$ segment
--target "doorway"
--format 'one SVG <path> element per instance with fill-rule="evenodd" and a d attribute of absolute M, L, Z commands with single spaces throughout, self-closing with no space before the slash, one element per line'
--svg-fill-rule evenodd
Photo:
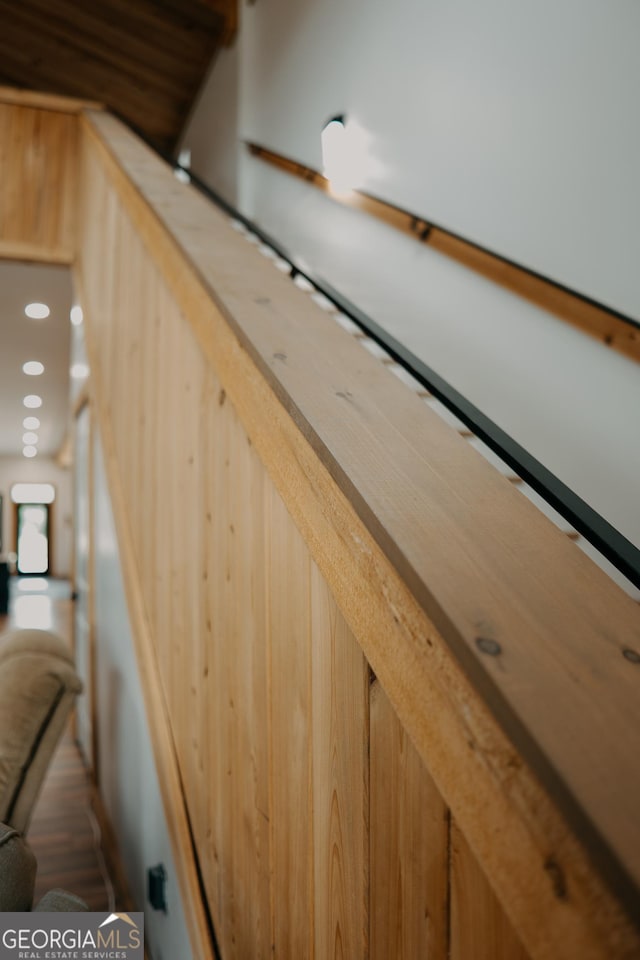
<path fill-rule="evenodd" d="M 50 550 L 49 539 L 50 524 L 49 519 L 49 505 L 41 503 L 19 503 L 17 507 L 17 570 L 20 575 L 46 575 L 49 571 L 49 554 Z"/>

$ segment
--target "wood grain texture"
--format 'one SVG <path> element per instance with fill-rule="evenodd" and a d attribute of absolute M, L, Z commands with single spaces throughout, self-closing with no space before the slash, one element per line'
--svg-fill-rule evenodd
<path fill-rule="evenodd" d="M 92 328 L 103 348 L 94 360 L 108 385 L 101 413 L 112 427 L 119 482 L 129 505 L 126 520 L 139 562 L 141 595 L 153 640 L 159 690 L 170 718 L 170 733 L 177 746 L 180 777 L 211 911 L 227 957 L 267 956 L 270 951 L 268 731 L 266 697 L 266 628 L 263 539 L 265 473 L 195 342 L 123 211 L 109 200 L 108 191 L 95 190 L 86 199 L 103 222 L 109 254 L 99 251 L 90 235 L 83 249 L 98 269 L 91 276 L 97 309 Z M 177 849 L 177 858 L 190 855 L 184 847 Z"/>
<path fill-rule="evenodd" d="M 205 678 L 207 723 L 200 730 L 206 752 L 201 781 L 198 786 L 207 805 L 204 820 L 214 856 L 212 865 L 205 865 L 213 880 L 211 890 L 217 901 L 216 928 L 225 957 L 268 957 L 271 943 L 269 757 L 266 583 L 264 512 L 264 472 L 219 384 L 211 377 L 202 396 L 201 436 L 209 436 L 199 468 L 203 494 L 196 506 L 201 511 L 198 522 L 203 532 L 199 589 L 201 614 L 196 635 L 203 631 L 207 641 L 202 657 L 199 688 Z"/>
<path fill-rule="evenodd" d="M 327 585 L 316 565 L 311 564 L 311 613 L 313 732 L 312 763 L 313 772 L 314 896 L 315 957 L 331 960 L 369 957 L 369 669 L 361 650 L 338 609 Z M 380 826 L 384 832 L 389 828 L 386 822 Z"/>
<path fill-rule="evenodd" d="M 528 960 L 528 956 L 489 885 L 466 840 L 456 823 L 451 822 L 451 960 Z"/>
<path fill-rule="evenodd" d="M 627 323 L 613 312 L 520 266 L 430 223 L 425 218 L 399 208 L 385 201 L 357 190 L 345 193 L 332 190 L 330 181 L 315 170 L 254 143 L 248 143 L 251 154 L 267 163 L 307 182 L 328 195 L 335 201 L 373 216 L 440 252 L 566 321 L 634 360 L 640 361 L 640 326 Z"/>
<path fill-rule="evenodd" d="M 279 495 L 272 487 L 267 494 L 268 523 L 267 566 L 269 573 L 269 619 L 270 757 L 270 798 L 272 942 L 275 956 L 309 958 L 314 957 L 313 828 L 311 726 L 311 695 L 310 558 L 302 537 L 291 522 Z M 292 591 L 289 571 L 295 571 L 295 587 Z"/>
<path fill-rule="evenodd" d="M 217 382 L 213 403 L 228 422 L 230 445 L 228 451 L 229 507 L 224 516 L 227 528 L 226 538 L 229 576 L 225 576 L 228 604 L 233 620 L 226 632 L 230 685 L 235 720 L 234 739 L 231 745 L 238 785 L 233 814 L 235 827 L 234 884 L 238 890 L 235 905 L 237 957 L 269 957 L 272 941 L 270 882 L 270 825 L 272 821 L 270 802 L 270 777 L 273 772 L 273 746 L 270 737 L 270 706 L 274 694 L 269 685 L 269 632 L 272 621 L 269 605 L 269 570 L 266 560 L 271 546 L 266 519 L 268 508 L 265 502 L 267 481 L 266 473 L 230 404 L 225 399 Z"/>
<path fill-rule="evenodd" d="M 0 257 L 67 264 L 72 261 L 75 250 L 75 191 L 77 179 L 77 123 L 74 114 L 39 109 L 0 102 L 0 175 L 2 183 L 0 194 Z"/>
<path fill-rule="evenodd" d="M 185 802 L 184 787 L 169 718 L 144 595 L 139 588 L 140 578 L 129 516 L 124 506 L 125 495 L 118 467 L 118 448 L 112 421 L 104 413 L 110 406 L 97 351 L 98 329 L 91 330 L 91 308 L 95 309 L 97 329 L 101 312 L 114 305 L 105 287 L 110 277 L 108 269 L 93 276 L 93 294 L 104 293 L 104 299 L 86 296 L 82 276 L 78 273 L 75 278 L 85 317 L 87 351 L 92 372 L 91 395 L 99 426 L 120 551 L 120 558 L 141 683 L 150 720 L 149 727 L 163 800 L 185 912 L 185 916 L 194 954 L 206 960 L 214 956 L 207 913 L 201 898 L 198 872 L 193 852 L 191 828 Z"/>
<path fill-rule="evenodd" d="M 225 932 L 223 950 L 237 951 L 238 905 L 247 903 L 248 864 L 264 863 L 251 825 L 263 783 L 251 793 L 233 771 L 246 737 L 255 749 L 260 719 L 238 720 L 235 692 L 247 693 L 235 665 L 267 656 L 269 890 L 273 937 L 283 955 L 312 956 L 317 943 L 335 943 L 336 918 L 345 914 L 337 882 L 335 902 L 318 873 L 327 856 L 317 846 L 333 829 L 313 808 L 328 797 L 313 765 L 327 754 L 327 733 L 316 732 L 317 689 L 328 690 L 313 643 L 314 606 L 308 578 L 314 561 L 358 644 L 532 957 L 547 960 L 632 960 L 640 944 L 630 916 L 637 892 L 637 772 L 633 733 L 638 727 L 637 669 L 620 652 L 637 637 L 637 608 L 433 413 L 250 248 L 206 202 L 183 185 L 111 117 L 91 115 L 83 126 L 83 228 L 79 273 L 91 295 L 96 365 L 106 384 L 101 409 L 113 424 L 117 482 L 128 488 L 143 476 L 157 487 L 157 538 L 176 496 L 171 456 L 182 460 L 183 496 L 198 498 L 184 463 L 194 438 L 178 436 L 188 409 L 207 427 L 200 496 L 207 509 L 191 513 L 182 537 L 192 546 L 174 563 L 158 539 L 152 579 L 136 568 L 149 618 L 159 624 L 146 651 L 170 706 L 169 721 L 197 837 L 210 904 Z M 266 500 L 251 494 L 249 529 L 261 551 L 249 590 L 227 517 L 247 466 L 240 453 L 250 439 Z M 134 453 L 135 406 L 149 393 L 127 383 L 136 368 L 122 367 L 137 336 L 150 334 L 139 355 L 152 357 L 159 381 L 150 462 Z M 127 296 L 127 270 L 140 259 L 129 234 L 137 234 L 157 273 L 157 300 Z M 185 612 L 194 555 L 204 557 L 209 586 L 201 586 L 195 634 L 207 639 L 206 651 L 194 652 Z M 258 607 L 250 646 L 241 633 L 255 596 Z M 131 518 L 133 556 L 150 539 Z M 476 637 L 500 643 L 501 656 L 486 658 Z M 183 704 L 201 664 L 203 675 L 186 717 Z M 264 634 L 260 628 L 261 583 L 258 562 L 266 571 Z M 193 792 L 204 782 L 211 802 L 207 818 Z M 153 317 L 140 328 L 136 307 L 156 303 Z M 324 933 L 317 929 L 320 916 L 330 917 Z"/>
<path fill-rule="evenodd" d="M 174 147 L 191 104 L 217 47 L 231 39 L 237 19 L 237 0 L 219 0 L 208 4 L 197 0 L 97 0 L 90 4 L 79 4 L 71 0 L 22 0 L 20 5 L 0 0 L 0 16 L 3 26 L 0 36 L 0 82 L 12 87 L 33 89 L 44 93 L 104 103 L 157 144 L 168 150 Z"/>
<path fill-rule="evenodd" d="M 0 85 L 0 103 L 10 105 L 35 108 L 41 110 L 49 110 L 59 113 L 77 114 L 85 108 L 100 110 L 103 105 L 96 101 L 67 97 L 46 93 L 36 90 L 28 90 Z"/>
<path fill-rule="evenodd" d="M 123 210 L 112 206 L 104 181 L 92 179 L 85 196 L 87 225 L 100 215 L 106 235 L 103 249 L 90 230 L 83 246 L 83 273 L 93 290 L 86 316 L 101 349 L 91 356 L 109 387 L 100 413 L 111 423 L 118 480 L 128 505 L 127 515 L 157 666 L 160 691 L 166 705 L 207 897 L 225 957 L 268 957 L 275 946 L 281 956 L 319 956 L 332 947 L 334 956 L 366 956 L 368 901 L 368 725 L 366 665 L 306 547 L 226 395 Z"/>
<path fill-rule="evenodd" d="M 449 960 L 449 918 L 449 819 L 447 807 L 380 685 L 376 680 L 371 687 L 371 813 L 370 821 L 371 879 L 371 960 L 419 960 Z"/>

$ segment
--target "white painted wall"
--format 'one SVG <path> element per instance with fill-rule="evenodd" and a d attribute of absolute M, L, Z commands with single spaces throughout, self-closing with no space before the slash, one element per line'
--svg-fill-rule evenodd
<path fill-rule="evenodd" d="M 238 172 L 242 150 L 238 129 L 239 107 L 239 45 L 235 44 L 218 52 L 210 68 L 207 79 L 201 90 L 192 113 L 193 121 L 187 124 L 185 141 L 190 147 L 193 155 L 197 156 L 197 172 L 228 201 L 234 204 L 238 201 Z"/>
<path fill-rule="evenodd" d="M 635 91 L 640 88 L 640 63 L 633 38 L 640 35 L 640 6 L 632 2 L 577 0 L 475 3 L 471 0 L 347 0 L 271 0 L 243 7 L 235 59 L 240 93 L 215 117 L 216 152 L 225 133 L 229 144 L 250 139 L 319 169 L 321 127 L 328 117 L 343 111 L 362 128 L 370 143 L 361 186 L 616 308 L 640 317 L 640 277 L 635 262 L 640 245 L 640 134 Z M 637 366 L 565 324 L 370 217 L 344 208 L 305 184 L 244 155 L 236 191 L 243 210 L 432 366 L 639 546 L 640 536 L 636 489 L 640 466 L 640 379 Z M 182 142 L 192 148 L 192 168 L 219 189 L 223 178 L 212 153 L 204 153 L 213 120 L 209 104 L 223 102 L 228 76 L 214 68 Z"/>
<path fill-rule="evenodd" d="M 56 499 L 52 509 L 52 519 L 53 547 L 50 559 L 51 565 L 50 574 L 59 577 L 67 577 L 71 576 L 72 552 L 72 497 L 70 472 L 59 467 L 54 460 L 46 457 L 31 458 L 0 456 L 0 493 L 3 497 L 3 550 L 5 554 L 16 549 L 15 510 L 10 498 L 11 488 L 17 482 L 50 483 L 54 485 L 56 492 Z"/>
<path fill-rule="evenodd" d="M 144 907 L 146 941 L 153 960 L 188 960 L 192 957 L 154 760 L 129 621 L 113 517 L 97 430 L 94 451 L 95 600 L 97 662 L 97 709 L 99 736 L 99 783 L 107 812 L 115 830 L 132 893 L 139 910 Z M 162 862 L 168 873 L 167 887 L 168 913 L 154 912 L 146 902 L 146 868 Z"/>
<path fill-rule="evenodd" d="M 385 0 L 268 0 L 243 9 L 244 120 L 241 135 L 318 167 L 320 127 L 328 117 L 344 111 L 370 135 L 370 169 L 364 172 L 363 187 L 622 310 L 640 317 L 640 285 L 634 263 L 640 244 L 640 124 L 638 117 L 640 6 L 631 0 L 525 0 L 516 4 L 505 0 L 400 0 L 392 4 Z"/>
<path fill-rule="evenodd" d="M 328 117 L 343 111 L 368 134 L 370 163 L 363 173 L 363 187 L 619 309 L 640 317 L 640 285 L 634 263 L 640 243 L 640 123 L 636 117 L 640 67 L 635 41 L 640 33 L 640 7 L 632 0 L 526 0 L 516 4 L 501 0 L 400 0 L 392 5 L 385 0 L 272 0 L 242 7 L 242 26 L 236 50 L 224 51 L 217 61 L 184 137 L 194 147 L 194 166 L 222 186 L 228 175 L 229 140 L 252 139 L 315 167 L 320 167 L 320 129 Z"/>

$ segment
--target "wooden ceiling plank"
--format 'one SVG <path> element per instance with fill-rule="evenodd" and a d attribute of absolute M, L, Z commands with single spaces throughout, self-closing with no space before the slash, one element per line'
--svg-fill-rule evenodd
<path fill-rule="evenodd" d="M 216 27 L 216 15 L 210 13 L 203 18 L 201 14 L 201 6 L 193 0 L 183 0 L 178 17 L 174 12 L 164 10 L 156 1 L 138 0 L 133 4 L 128 0 L 96 0 L 91 4 L 78 4 L 73 0 L 53 0 L 45 6 L 45 14 L 47 18 L 53 14 L 68 22 L 71 30 L 79 19 L 94 25 L 98 36 L 106 29 L 114 29 L 122 34 L 125 39 L 136 40 L 141 37 L 150 52 L 160 49 L 170 56 L 175 55 L 176 35 L 181 35 L 184 52 L 192 57 L 207 47 L 207 32 Z M 3 27 L 0 44 L 5 45 L 10 34 L 14 14 L 18 11 L 31 10 L 35 8 L 34 0 L 22 0 L 18 6 L 10 0 L 0 0 L 0 13 L 2 17 Z"/>
<path fill-rule="evenodd" d="M 91 4 L 78 4 L 73 0 L 25 0 L 17 5 L 6 0 L 0 0 L 0 18 L 3 28 L 0 38 L 0 83 L 68 97 L 102 101 L 147 138 L 165 150 L 173 148 L 214 53 L 226 37 L 223 6 L 228 0 L 215 0 L 213 6 L 194 0 L 129 0 L 96 0 Z"/>
<path fill-rule="evenodd" d="M 89 51 L 98 58 L 113 64 L 125 72 L 143 76 L 147 82 L 165 90 L 170 94 L 174 93 L 177 85 L 192 84 L 194 74 L 199 73 L 199 60 L 208 61 L 214 42 L 210 40 L 202 46 L 201 57 L 195 59 L 192 53 L 180 48 L 180 41 L 176 42 L 176 34 L 173 30 L 170 38 L 171 50 L 162 50 L 130 30 L 125 22 L 115 26 L 92 16 L 92 9 L 76 9 L 73 14 L 73 22 L 62 12 L 58 13 L 59 5 L 53 8 L 46 0 L 30 0 L 20 11 L 22 21 L 28 23 L 28 33 L 15 39 L 24 45 L 36 28 L 43 34 L 51 34 L 74 48 Z M 12 16 L 6 35 L 9 40 L 14 32 L 18 32 L 19 20 Z M 5 4 L 4 0 L 0 0 L 0 12 Z"/>
<path fill-rule="evenodd" d="M 226 46 L 231 42 L 237 31 L 239 17 L 238 4 L 238 0 L 195 0 L 196 6 L 205 8 L 223 17 L 224 23 L 223 41 Z"/>
<path fill-rule="evenodd" d="M 226 0 L 192 0 L 142 0 L 138 0 L 137 7 L 140 11 L 145 6 L 155 17 L 161 9 L 165 18 L 172 18 L 178 23 L 190 23 L 197 27 L 207 27 L 220 12 L 218 8 L 226 6 Z M 107 3 L 113 3 L 114 0 L 102 0 Z M 123 0 L 115 0 L 115 1 L 122 4 Z"/>
<path fill-rule="evenodd" d="M 119 91 L 119 95 L 133 102 L 144 96 L 144 109 L 162 109 L 165 98 L 159 98 L 152 104 L 147 103 L 147 95 L 153 93 L 152 87 L 158 82 L 152 73 L 146 74 L 136 61 L 109 49 L 70 34 L 64 25 L 59 25 L 49 19 L 44 19 L 22 8 L 12 17 L 16 43 L 11 44 L 11 50 L 3 52 L 3 57 L 8 56 L 29 65 L 35 76 L 42 75 L 58 78 L 61 86 L 82 86 L 84 76 L 94 84 L 107 82 L 108 86 Z M 175 100 L 175 88 L 168 87 L 171 100 Z M 14 28 L 22 27 L 22 31 Z"/>
<path fill-rule="evenodd" d="M 52 57 L 50 44 L 47 69 L 40 67 L 39 86 L 45 92 L 60 92 L 78 97 L 90 94 L 109 104 L 118 103 L 120 115 L 158 139 L 173 139 L 180 122 L 179 106 L 166 103 L 158 98 L 146 97 L 129 84 L 115 76 L 113 72 L 80 56 L 74 60 L 67 51 L 61 50 Z M 32 71 L 29 63 L 21 52 L 15 50 L 3 53 L 1 78 L 19 86 L 29 86 L 32 78 Z M 57 80 L 61 69 L 69 69 L 64 85 Z"/>
<path fill-rule="evenodd" d="M 105 18 L 108 23 L 126 23 L 126 29 L 144 37 L 150 45 L 160 44 L 165 51 L 170 53 L 175 49 L 176 39 L 179 34 L 182 48 L 181 55 L 198 58 L 206 47 L 207 31 L 217 26 L 216 19 L 212 14 L 205 18 L 192 16 L 195 5 L 192 0 L 181 3 L 179 12 L 168 10 L 163 4 L 161 9 L 157 3 L 141 2 L 132 5 L 130 0 L 101 0 L 92 7 L 96 14 Z M 163 17 L 160 13 L 160 9 L 165 13 Z"/>

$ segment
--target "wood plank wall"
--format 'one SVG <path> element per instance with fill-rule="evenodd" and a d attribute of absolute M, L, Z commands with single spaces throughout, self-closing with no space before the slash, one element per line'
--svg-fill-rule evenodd
<path fill-rule="evenodd" d="M 593 823 L 632 878 L 639 849 L 632 819 L 639 795 L 633 765 L 637 724 L 637 667 L 620 656 L 619 644 L 638 636 L 637 610 L 586 559 L 440 423 L 430 411 L 286 281 L 111 117 L 87 113 L 81 121 L 80 201 L 76 277 L 85 314 L 92 371 L 92 398 L 103 441 L 140 668 L 195 957 L 213 956 L 189 841 L 193 837 L 207 902 L 225 960 L 260 957 L 434 960 L 629 960 L 640 955 L 628 885 L 616 885 L 581 822 Z M 509 626 L 511 646 L 490 677 L 462 648 L 467 616 L 474 633 Z M 572 790 L 579 816 L 572 820 L 562 799 Z M 606 620 L 609 640 L 601 643 L 599 619 Z M 593 709 L 583 711 L 582 689 Z M 573 634 L 583 643 L 574 657 Z M 581 749 L 589 764 L 573 761 Z M 431 600 L 420 589 L 430 580 Z"/>
<path fill-rule="evenodd" d="M 4 102 L 0 93 L 0 250 L 0 256 L 6 258 L 70 264 L 75 253 L 75 205 L 77 142 L 77 118 L 72 111 L 49 110 Z"/>

